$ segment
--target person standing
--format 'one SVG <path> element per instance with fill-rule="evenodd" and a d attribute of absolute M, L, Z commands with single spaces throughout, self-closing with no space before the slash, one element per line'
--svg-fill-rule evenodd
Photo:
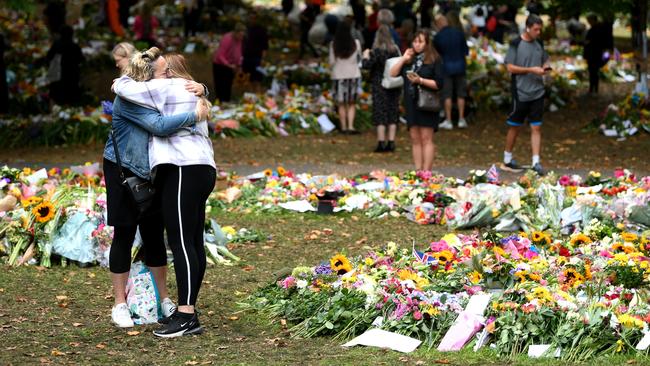
<path fill-rule="evenodd" d="M 184 35 L 186 39 L 190 36 L 196 35 L 197 30 L 204 4 L 202 0 L 184 0 L 183 16 L 184 20 Z"/>
<path fill-rule="evenodd" d="M 463 32 L 459 29 L 449 26 L 447 17 L 439 13 L 435 18 L 436 26 L 439 30 L 434 39 L 434 45 L 437 51 L 442 56 L 445 75 L 441 96 L 444 101 L 445 114 L 446 118 L 444 122 L 439 125 L 439 128 L 449 130 L 453 129 L 452 118 L 452 99 L 455 94 L 458 111 L 458 128 L 467 128 L 467 123 L 465 119 L 465 97 L 467 96 L 466 65 L 465 57 L 470 53 Z"/>
<path fill-rule="evenodd" d="M 217 99 L 221 102 L 227 102 L 231 100 L 233 82 L 237 71 L 242 66 L 242 46 L 246 28 L 243 24 L 237 23 L 233 31 L 226 33 L 223 37 L 218 48 L 214 53 L 213 58 L 213 73 L 214 87 Z"/>
<path fill-rule="evenodd" d="M 376 33 L 372 50 L 366 49 L 363 54 L 363 68 L 370 70 L 371 88 L 373 105 L 372 114 L 372 120 L 377 130 L 377 135 L 378 145 L 374 152 L 393 152 L 395 149 L 395 138 L 399 116 L 399 100 L 400 88 L 386 89 L 382 85 L 386 60 L 393 57 L 398 57 L 400 54 L 397 46 L 393 41 L 390 31 L 387 25 L 381 25 Z M 386 130 L 388 126 L 388 133 L 386 142 Z"/>
<path fill-rule="evenodd" d="M 258 70 L 258 68 L 261 64 L 265 54 L 269 47 L 268 33 L 265 27 L 258 22 L 256 14 L 251 14 L 249 17 L 249 23 L 243 45 L 243 61 L 242 68 L 243 72 L 250 75 L 250 81 L 255 83 L 258 85 L 262 82 L 263 76 Z"/>
<path fill-rule="evenodd" d="M 361 57 L 361 47 L 360 42 L 352 37 L 351 27 L 348 22 L 342 21 L 338 24 L 334 39 L 331 43 L 329 49 L 329 63 L 331 67 L 332 89 L 332 94 L 333 98 L 337 104 L 340 123 L 341 132 L 345 134 L 356 134 L 360 133 L 354 127 L 354 122 L 356 110 L 356 102 L 361 86 L 361 75 L 359 64 Z"/>
<path fill-rule="evenodd" d="M 436 1 L 434 0 L 421 0 L 419 8 L 420 18 L 420 28 L 431 28 L 431 19 L 433 11 Z"/>
<path fill-rule="evenodd" d="M 144 42 L 150 47 L 156 46 L 156 30 L 159 26 L 159 21 L 152 13 L 152 6 L 145 1 L 140 8 L 140 13 L 135 18 L 133 29 L 135 36 L 135 41 Z"/>
<path fill-rule="evenodd" d="M 605 32 L 605 28 L 596 15 L 592 14 L 587 17 L 590 28 L 586 33 L 583 55 L 587 62 L 589 75 L 589 94 L 598 94 L 600 69 L 609 61 L 603 57 L 603 55 L 608 46 L 607 42 L 608 38 Z"/>
<path fill-rule="evenodd" d="M 544 107 L 544 98 L 545 92 L 543 76 L 551 70 L 548 63 L 548 57 L 541 43 L 538 39 L 541 33 L 543 23 L 540 17 L 534 14 L 527 17 L 525 32 L 511 42 L 505 61 L 508 70 L 512 76 L 512 90 L 513 108 L 507 119 L 508 128 L 502 170 L 517 172 L 524 170 L 513 157 L 512 152 L 523 123 L 527 120 L 531 128 L 532 169 L 540 175 L 546 174 L 540 162 L 541 142 L 541 130 Z"/>
<path fill-rule="evenodd" d="M 300 14 L 300 45 L 299 58 L 302 59 L 305 52 L 305 48 L 309 48 L 315 57 L 318 57 L 318 52 L 314 47 L 309 41 L 309 32 L 311 28 L 314 24 L 316 18 L 320 12 L 320 6 L 314 3 L 310 0 L 305 0 L 306 7 Z"/>
<path fill-rule="evenodd" d="M 79 103 L 81 98 L 80 75 L 80 69 L 84 59 L 81 49 L 78 44 L 74 42 L 73 36 L 74 36 L 72 27 L 64 24 L 59 31 L 59 37 L 53 44 L 49 50 L 45 58 L 48 64 L 48 72 L 49 92 L 51 100 L 56 104 L 61 105 L 75 105 Z"/>
<path fill-rule="evenodd" d="M 418 101 L 421 88 L 437 90 L 443 86 L 443 73 L 442 60 L 431 44 L 430 33 L 425 30 L 421 30 L 416 33 L 412 43 L 412 48 L 407 49 L 403 56 L 390 70 L 391 76 L 396 77 L 401 74 L 404 79 L 404 104 L 406 111 L 406 118 L 412 145 L 412 152 L 416 170 L 432 171 L 435 154 L 434 133 L 438 128 L 439 113 L 418 108 Z"/>

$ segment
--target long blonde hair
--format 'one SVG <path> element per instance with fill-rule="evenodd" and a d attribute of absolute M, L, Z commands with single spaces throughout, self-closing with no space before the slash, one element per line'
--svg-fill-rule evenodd
<path fill-rule="evenodd" d="M 180 78 L 188 80 L 194 80 L 190 73 L 185 57 L 183 55 L 176 53 L 171 53 L 163 56 L 168 64 L 168 77 L 173 77 Z M 203 96 L 198 103 L 202 103 L 205 104 L 208 110 L 208 118 L 209 118 L 212 105 L 207 98 Z"/>
<path fill-rule="evenodd" d="M 145 51 L 139 52 L 135 52 L 132 56 L 124 74 L 136 81 L 147 81 L 152 79 L 154 75 L 155 67 L 154 63 L 158 58 L 162 56 L 162 51 L 156 47 L 153 47 Z"/>
<path fill-rule="evenodd" d="M 398 48 L 394 41 L 390 31 L 390 28 L 386 25 L 381 25 L 376 32 L 375 37 L 372 48 L 375 49 L 382 49 L 392 53 L 393 52 L 398 51 Z"/>

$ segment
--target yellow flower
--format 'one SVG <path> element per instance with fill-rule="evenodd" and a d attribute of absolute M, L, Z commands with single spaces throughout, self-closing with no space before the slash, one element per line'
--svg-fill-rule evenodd
<path fill-rule="evenodd" d="M 636 328 L 643 329 L 645 322 L 642 320 L 636 317 L 626 314 L 622 314 L 617 317 L 619 322 L 623 327 L 630 328 Z"/>
<path fill-rule="evenodd" d="M 330 259 L 330 266 L 333 271 L 340 275 L 344 274 L 352 270 L 352 266 L 347 257 L 341 254 L 337 254 Z"/>
<path fill-rule="evenodd" d="M 570 244 L 575 247 L 575 246 L 579 246 L 592 243 L 592 241 L 587 235 L 581 234 L 577 234 L 572 237 L 570 241 Z"/>
<path fill-rule="evenodd" d="M 532 235 L 532 241 L 535 242 L 540 242 L 544 237 L 544 233 L 539 231 L 534 231 Z"/>
<path fill-rule="evenodd" d="M 451 251 L 447 250 L 443 250 L 443 251 L 435 253 L 434 252 L 434 257 L 436 257 L 437 258 L 440 265 L 444 265 L 448 262 L 453 260 L 454 256 L 454 255 Z"/>
<path fill-rule="evenodd" d="M 553 300 L 549 290 L 545 287 L 540 286 L 533 289 L 532 293 L 531 293 L 526 297 L 530 300 L 537 299 L 543 302 L 552 302 Z"/>
<path fill-rule="evenodd" d="M 626 242 L 633 242 L 637 240 L 638 238 L 638 236 L 636 234 L 628 232 L 625 232 L 621 234 L 621 238 Z"/>
<path fill-rule="evenodd" d="M 528 234 L 524 231 L 520 231 L 518 235 L 523 238 L 527 238 L 526 239 L 528 238 Z"/>
<path fill-rule="evenodd" d="M 283 167 L 279 166 L 281 167 L 277 167 L 277 169 L 278 175 L 282 177 L 283 176 L 286 174 L 286 170 Z"/>
<path fill-rule="evenodd" d="M 617 261 L 623 263 L 627 263 L 629 258 L 628 259 L 628 255 L 625 253 L 618 253 L 614 255 L 614 261 Z"/>
<path fill-rule="evenodd" d="M 33 196 L 26 199 L 22 200 L 21 199 L 21 203 L 24 208 L 26 208 L 35 204 L 37 204 L 43 201 L 43 200 L 41 197 Z"/>
<path fill-rule="evenodd" d="M 370 257 L 366 257 L 364 261 L 365 265 L 368 266 L 372 266 L 374 264 L 374 260 Z"/>
<path fill-rule="evenodd" d="M 236 230 L 231 226 L 226 226 L 221 228 L 223 234 L 228 235 L 232 235 L 232 236 L 236 235 Z"/>
<path fill-rule="evenodd" d="M 472 272 L 468 274 L 468 276 L 469 279 L 472 284 L 477 284 L 482 280 L 482 276 L 479 272 L 475 271 Z"/>
<path fill-rule="evenodd" d="M 55 209 L 53 205 L 48 201 L 44 201 L 32 209 L 32 213 L 34 214 L 37 221 L 41 223 L 47 222 L 53 218 L 55 213 Z"/>
<path fill-rule="evenodd" d="M 273 171 L 271 169 L 268 169 L 264 170 L 264 175 L 267 177 L 271 177 L 273 175 Z"/>

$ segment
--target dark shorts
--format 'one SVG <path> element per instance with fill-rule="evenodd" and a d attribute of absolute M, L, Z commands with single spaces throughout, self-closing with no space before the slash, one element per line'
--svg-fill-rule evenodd
<path fill-rule="evenodd" d="M 443 100 L 453 98 L 455 94 L 456 98 L 465 98 L 467 95 L 467 85 L 466 76 L 461 74 L 462 75 L 445 76 L 443 80 L 443 87 L 441 91 L 441 97 Z"/>
<path fill-rule="evenodd" d="M 513 106 L 512 111 L 509 116 L 506 123 L 510 126 L 521 126 L 527 121 L 532 126 L 537 126 L 541 125 L 543 121 L 544 103 L 544 97 L 535 100 L 523 102 L 513 98 Z"/>

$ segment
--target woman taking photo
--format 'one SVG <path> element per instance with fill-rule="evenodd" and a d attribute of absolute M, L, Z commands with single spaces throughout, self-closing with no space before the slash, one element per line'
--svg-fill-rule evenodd
<path fill-rule="evenodd" d="M 377 136 L 378 144 L 374 152 L 393 152 L 395 149 L 395 138 L 399 116 L 399 100 L 400 88 L 387 89 L 382 86 L 382 82 L 386 60 L 400 55 L 398 48 L 392 38 L 389 27 L 385 25 L 381 25 L 376 32 L 372 50 L 365 50 L 363 56 L 363 67 L 370 70 L 372 99 L 373 103 L 372 116 L 372 120 L 377 129 Z M 386 130 L 388 126 L 388 139 L 386 142 Z"/>
<path fill-rule="evenodd" d="M 443 72 L 441 59 L 432 46 L 429 33 L 421 30 L 415 33 L 411 48 L 407 49 L 402 57 L 390 70 L 391 76 L 395 77 L 401 74 L 404 79 L 404 104 L 406 111 L 406 118 L 412 145 L 412 153 L 416 170 L 431 171 L 435 154 L 435 146 L 433 141 L 434 133 L 437 129 L 439 118 L 438 113 L 418 106 L 418 100 L 421 89 L 438 90 L 442 87 Z"/>
<path fill-rule="evenodd" d="M 330 45 L 329 56 L 329 61 L 331 68 L 331 77 L 333 81 L 332 88 L 332 96 L 338 106 L 338 110 L 341 132 L 345 134 L 356 134 L 360 133 L 354 127 L 354 123 L 356 108 L 356 102 L 361 86 L 361 75 L 359 64 L 361 57 L 361 46 L 359 42 L 352 37 L 351 28 L 347 22 L 341 20 L 337 27 L 334 39 Z"/>
<path fill-rule="evenodd" d="M 194 111 L 183 111 L 177 114 L 164 117 L 158 111 L 145 108 L 116 96 L 113 106 L 112 132 L 105 146 L 103 167 L 107 193 L 107 224 L 114 227 L 114 235 L 109 257 L 109 264 L 113 286 L 115 302 L 112 312 L 112 320 L 118 327 L 132 327 L 134 324 L 126 302 L 125 290 L 131 264 L 131 247 L 139 227 L 145 253 L 145 262 L 152 272 L 159 291 L 163 316 L 170 316 L 175 310 L 175 306 L 168 297 L 166 284 L 167 262 L 163 236 L 162 216 L 159 207 L 154 207 L 145 215 L 139 215 L 136 204 L 128 188 L 123 185 L 114 144 L 117 144 L 121 169 L 125 177 L 136 176 L 145 179 L 150 179 L 150 169 L 148 155 L 149 138 L 153 135 L 168 135 L 189 126 L 194 125 L 196 121 L 206 118 L 208 111 L 203 103 L 196 103 Z M 134 71 L 128 65 L 125 71 L 128 76 Z M 142 54 L 135 54 L 141 59 Z"/>
<path fill-rule="evenodd" d="M 203 329 L 200 324 L 195 310 L 195 306 L 205 270 L 206 262 L 203 238 L 203 229 L 205 218 L 205 203 L 216 182 L 216 167 L 211 141 L 208 136 L 207 122 L 202 119 L 192 131 L 183 131 L 166 138 L 153 137 L 149 146 L 149 160 L 155 173 L 154 184 L 162 199 L 163 220 L 170 247 L 174 255 L 174 264 L 178 289 L 178 309 L 174 314 L 163 322 L 162 328 L 154 331 L 154 335 L 167 338 L 202 333 Z M 124 76 L 114 82 L 114 90 L 120 97 L 146 107 L 158 109 L 164 116 L 192 110 L 197 102 L 208 104 L 204 99 L 200 99 L 183 87 L 187 79 L 191 79 L 184 60 L 181 55 L 174 55 L 163 58 L 156 48 L 149 58 L 133 64 L 137 77 Z"/>

